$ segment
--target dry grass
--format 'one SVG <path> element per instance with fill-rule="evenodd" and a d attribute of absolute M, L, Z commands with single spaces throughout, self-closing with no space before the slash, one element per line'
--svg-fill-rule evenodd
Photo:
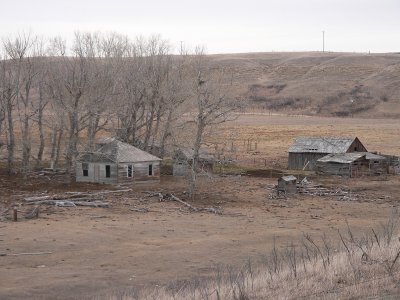
<path fill-rule="evenodd" d="M 228 74 L 231 85 L 230 89 L 233 93 L 246 99 L 246 104 L 252 108 L 274 111 L 284 111 L 299 114 L 344 116 L 354 114 L 367 117 L 395 117 L 399 115 L 400 101 L 399 82 L 400 58 L 399 54 L 375 54 L 371 55 L 350 53 L 329 53 L 308 52 L 304 53 L 253 53 L 213 55 L 209 57 L 212 68 L 221 69 Z"/>
<path fill-rule="evenodd" d="M 396 210 L 390 217 L 387 222 L 381 226 L 380 230 L 372 230 L 362 236 L 356 237 L 348 226 L 347 232 L 338 232 L 340 243 L 335 246 L 324 236 L 317 240 L 305 234 L 297 244 L 292 243 L 280 249 L 274 246 L 270 253 L 256 264 L 249 260 L 239 271 L 231 268 L 216 268 L 215 273 L 212 279 L 199 278 L 189 281 L 182 281 L 161 287 L 157 286 L 134 291 L 118 293 L 108 297 L 108 299 L 169 299 L 173 300 L 188 299 L 198 300 L 213 299 L 230 299 L 235 300 L 258 299 L 355 299 L 369 297 L 385 297 L 399 295 L 398 285 L 400 281 L 400 244 L 398 236 L 399 214 Z"/>

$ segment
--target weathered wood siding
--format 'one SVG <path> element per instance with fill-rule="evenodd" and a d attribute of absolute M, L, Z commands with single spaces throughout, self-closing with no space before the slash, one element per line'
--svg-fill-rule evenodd
<path fill-rule="evenodd" d="M 297 170 L 302 170 L 306 165 L 307 163 L 307 167 L 304 169 L 306 170 L 315 170 L 316 166 L 316 161 L 321 158 L 327 155 L 329 153 L 311 153 L 305 152 L 307 153 L 289 153 L 288 162 L 288 169 Z"/>
<path fill-rule="evenodd" d="M 317 162 L 317 173 L 321 175 L 334 175 L 348 177 L 356 177 L 380 175 L 384 175 L 388 173 L 388 169 L 386 161 L 382 160 L 369 160 L 363 158 L 351 163 L 324 162 Z"/>
<path fill-rule="evenodd" d="M 279 179 L 278 182 L 278 191 L 281 191 L 287 193 L 296 193 L 297 191 L 297 187 L 296 180 L 292 181 L 286 181 Z"/>
<path fill-rule="evenodd" d="M 83 182 L 106 183 L 117 183 L 117 165 L 109 163 L 89 162 L 85 163 L 88 164 L 88 176 L 83 176 L 83 172 L 82 165 L 84 162 L 76 162 L 76 182 Z M 110 165 L 110 178 L 106 177 L 106 165 Z"/>
<path fill-rule="evenodd" d="M 160 161 L 150 161 L 152 162 L 129 163 L 120 163 L 118 166 L 118 182 L 121 183 L 144 182 L 153 181 L 160 181 Z M 132 164 L 132 177 L 128 177 L 128 166 Z M 153 175 L 149 176 L 149 165 L 152 165 Z"/>

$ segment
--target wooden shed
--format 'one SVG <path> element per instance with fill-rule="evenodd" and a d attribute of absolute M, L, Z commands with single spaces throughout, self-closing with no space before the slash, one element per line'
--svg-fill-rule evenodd
<path fill-rule="evenodd" d="M 76 166 L 76 182 L 83 182 L 110 183 L 115 184 L 129 184 L 135 182 L 140 182 L 159 181 L 160 177 L 160 163 L 161 159 L 137 148 L 113 138 L 100 139 L 96 144 L 96 150 L 92 152 L 83 152 L 78 155 Z"/>
<path fill-rule="evenodd" d="M 297 179 L 296 177 L 292 175 L 287 175 L 289 176 L 283 176 L 278 179 L 278 184 L 277 188 L 278 192 L 291 193 L 296 193 L 297 191 Z"/>
<path fill-rule="evenodd" d="M 370 153 L 344 153 L 340 154 L 329 154 L 317 160 L 317 173 L 321 175 L 335 175 L 349 177 L 357 177 L 375 175 L 385 175 L 388 171 L 387 161 L 385 157 Z"/>
<path fill-rule="evenodd" d="M 173 176 L 186 176 L 190 170 L 193 160 L 194 150 L 190 148 L 181 148 L 174 151 L 173 158 Z M 199 154 L 199 160 L 198 173 L 208 173 L 213 171 L 215 160 L 214 156 L 210 154 L 204 149 L 200 149 Z"/>
<path fill-rule="evenodd" d="M 358 152 L 367 152 L 365 147 L 357 137 L 353 138 L 343 137 L 299 137 L 294 140 L 288 151 L 289 152 L 288 161 L 288 169 L 303 170 L 315 170 L 317 160 L 329 154 L 334 154 Z"/>

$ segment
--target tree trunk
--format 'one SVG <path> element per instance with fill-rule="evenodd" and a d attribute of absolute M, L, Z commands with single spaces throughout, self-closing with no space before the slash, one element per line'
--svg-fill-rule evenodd
<path fill-rule="evenodd" d="M 171 125 L 173 112 L 171 108 L 168 112 L 168 115 L 164 128 L 160 142 L 160 152 L 159 154 L 160 158 L 164 158 L 165 152 L 165 144 L 168 137 L 171 133 L 170 134 L 170 129 Z"/>
<path fill-rule="evenodd" d="M 8 124 L 7 133 L 7 150 L 8 154 L 7 159 L 7 165 L 8 173 L 11 174 L 13 167 L 14 161 L 15 141 L 15 137 L 13 119 L 13 105 L 12 100 L 11 89 L 9 88 L 7 92 L 6 110 L 7 112 L 7 126 Z"/>

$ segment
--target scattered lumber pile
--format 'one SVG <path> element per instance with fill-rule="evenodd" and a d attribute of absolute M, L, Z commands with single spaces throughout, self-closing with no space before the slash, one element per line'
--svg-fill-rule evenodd
<path fill-rule="evenodd" d="M 222 211 L 221 208 L 210 207 L 202 208 L 195 207 L 187 202 L 182 200 L 174 195 L 169 193 L 167 193 L 164 195 L 160 193 L 158 193 L 159 200 L 161 201 L 170 200 L 178 202 L 182 204 L 186 207 L 189 208 L 190 211 L 197 212 L 206 212 L 216 214 L 222 215 Z"/>
<path fill-rule="evenodd" d="M 99 207 L 107 208 L 111 206 L 108 202 L 104 202 L 103 199 L 104 195 L 119 193 L 128 192 L 132 189 L 124 189 L 120 190 L 100 191 L 95 193 L 77 192 L 67 192 L 61 195 L 53 195 L 37 196 L 27 197 L 23 199 L 26 205 L 38 205 L 42 204 L 49 205 L 53 205 L 61 207 L 74 207 L 78 206 Z"/>

